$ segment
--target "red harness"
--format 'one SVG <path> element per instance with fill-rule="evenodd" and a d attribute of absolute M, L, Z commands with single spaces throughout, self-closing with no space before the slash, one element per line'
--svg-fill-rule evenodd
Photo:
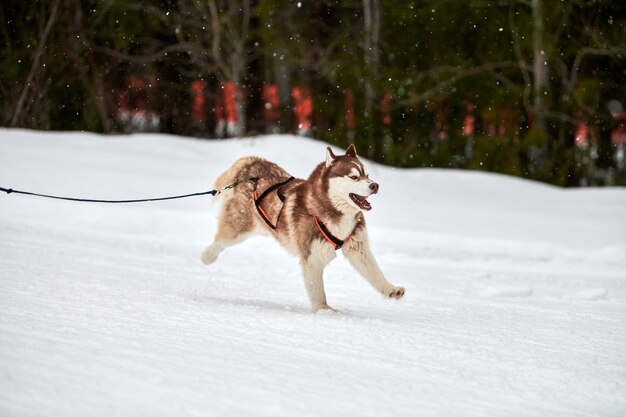
<path fill-rule="evenodd" d="M 272 230 L 276 230 L 279 218 L 281 217 L 279 212 L 276 225 L 272 223 L 267 214 L 262 207 L 261 203 L 266 196 L 275 190 L 277 190 L 277 195 L 282 203 L 286 199 L 280 191 L 280 187 L 295 179 L 291 177 L 286 180 L 268 187 L 260 196 L 257 195 L 256 188 L 253 192 L 255 206 L 260 216 Z M 348 236 L 343 240 L 340 239 L 333 235 L 323 222 L 318 220 L 317 216 L 312 214 L 312 216 L 318 229 L 322 235 L 333 247 L 336 250 L 340 249 L 343 245 L 353 234 L 356 226 Z"/>
<path fill-rule="evenodd" d="M 276 230 L 277 224 L 275 225 L 270 221 L 269 217 L 265 212 L 261 206 L 261 202 L 267 195 L 277 189 L 277 195 L 283 203 L 285 198 L 280 191 L 280 187 L 295 179 L 294 177 L 291 177 L 286 180 L 282 182 L 273 185 L 269 187 L 259 196 L 257 196 L 256 187 L 256 182 L 255 185 L 255 189 L 253 190 L 253 194 L 255 206 L 257 210 L 262 218 L 272 230 Z M 277 223 L 280 217 L 280 212 L 277 221 Z"/>
<path fill-rule="evenodd" d="M 315 215 L 312 215 L 318 229 L 326 240 L 332 245 L 335 250 L 340 249 L 343 245 L 352 235 L 356 229 L 356 225 L 349 235 L 343 240 L 338 238 L 332 234 L 323 222 L 319 221 Z"/>

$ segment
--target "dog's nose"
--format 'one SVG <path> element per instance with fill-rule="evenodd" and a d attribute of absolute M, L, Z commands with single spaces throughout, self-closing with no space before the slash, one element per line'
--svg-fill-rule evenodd
<path fill-rule="evenodd" d="M 370 189 L 372 193 L 377 193 L 379 189 L 379 184 L 375 183 L 371 183 L 369 186 Z"/>

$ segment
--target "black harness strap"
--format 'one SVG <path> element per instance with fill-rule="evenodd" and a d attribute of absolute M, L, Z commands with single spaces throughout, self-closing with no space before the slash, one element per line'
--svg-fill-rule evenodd
<path fill-rule="evenodd" d="M 323 222 L 319 221 L 316 216 L 313 216 L 316 224 L 318 228 L 324 237 L 334 248 L 336 250 L 340 249 L 343 245 L 345 241 L 340 239 L 333 235 Z M 350 237 L 352 233 L 346 238 L 346 240 Z"/>
<path fill-rule="evenodd" d="M 255 189 L 253 193 L 255 206 L 259 214 L 269 227 L 275 230 L 277 226 L 272 223 L 262 207 L 261 204 L 264 198 L 272 192 L 278 189 L 277 194 L 282 203 L 286 199 L 280 191 L 280 187 L 286 184 L 295 179 L 295 177 L 291 177 L 286 180 L 269 187 L 258 197 Z M 280 212 L 277 220 L 278 221 L 280 217 Z"/>
<path fill-rule="evenodd" d="M 295 179 L 294 177 L 291 177 L 286 180 L 269 186 L 259 197 L 255 189 L 253 192 L 255 206 L 260 216 L 271 229 L 276 230 L 282 211 L 278 213 L 277 223 L 273 224 L 262 207 L 261 204 L 265 197 L 275 190 L 280 201 L 284 203 L 285 197 L 281 191 L 281 187 Z M 318 220 L 317 216 L 313 215 L 313 217 L 318 229 L 325 239 L 327 241 L 332 245 L 335 250 L 341 249 L 346 240 L 350 238 L 356 229 L 356 225 L 352 232 L 343 240 L 340 239 L 333 235 L 327 227 L 322 221 Z M 258 178 L 255 178 L 255 187 L 258 180 Z"/>

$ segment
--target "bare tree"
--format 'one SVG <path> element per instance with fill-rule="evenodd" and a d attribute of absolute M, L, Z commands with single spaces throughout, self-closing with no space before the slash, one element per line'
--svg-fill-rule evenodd
<path fill-rule="evenodd" d="M 26 79 L 26 81 L 16 105 L 15 110 L 11 119 L 10 125 L 14 127 L 17 126 L 22 116 L 23 109 L 29 93 L 33 90 L 33 81 L 37 73 L 46 69 L 41 66 L 41 61 L 45 51 L 49 34 L 51 29 L 57 18 L 57 13 L 59 8 L 60 0 L 56 0 L 52 7 L 48 20 L 39 40 L 39 43 L 34 55 L 30 70 Z"/>
<path fill-rule="evenodd" d="M 166 60 L 169 54 L 175 53 L 187 55 L 189 61 L 195 68 L 195 72 L 185 74 L 190 77 L 208 78 L 215 77 L 220 84 L 229 81 L 234 82 L 240 92 L 236 97 L 238 113 L 237 121 L 233 133 L 240 136 L 245 131 L 246 125 L 245 98 L 242 92 L 245 87 L 245 69 L 249 59 L 247 47 L 250 40 L 251 0 L 206 0 L 201 2 L 192 0 L 177 0 L 171 9 L 144 5 L 139 3 L 129 3 L 124 6 L 134 10 L 141 10 L 155 17 L 163 23 L 164 27 L 169 29 L 175 42 L 147 40 L 147 48 L 142 48 L 142 53 L 128 53 L 101 46 L 93 46 L 96 50 L 122 60 L 140 63 L 151 63 L 161 60 Z"/>
<path fill-rule="evenodd" d="M 365 83 L 365 119 L 373 121 L 374 105 L 376 98 L 376 92 L 374 88 L 378 80 L 380 60 L 380 4 L 379 0 L 363 0 L 363 53 L 367 74 L 367 79 Z M 376 143 L 372 134 L 371 129 L 367 129 L 370 135 L 370 145 L 368 151 L 368 157 L 373 157 L 376 152 Z"/>
<path fill-rule="evenodd" d="M 532 39 L 533 61 L 533 104 L 536 126 L 545 131 L 546 127 L 546 123 L 545 119 L 547 109 L 545 96 L 548 91 L 548 60 L 545 42 L 545 28 L 543 4 L 543 0 L 531 0 L 530 4 L 532 17 Z"/>
<path fill-rule="evenodd" d="M 219 2 L 215 0 L 208 0 L 208 8 L 210 16 L 211 39 L 211 57 L 216 66 L 218 77 L 224 81 L 228 80 L 234 82 L 239 92 L 236 96 L 236 106 L 238 110 L 238 116 L 234 134 L 238 136 L 244 132 L 246 127 L 245 110 L 245 101 L 242 93 L 245 68 L 248 61 L 246 45 L 249 40 L 249 34 L 251 15 L 251 7 L 250 0 L 242 0 L 236 1 L 230 0 Z"/>

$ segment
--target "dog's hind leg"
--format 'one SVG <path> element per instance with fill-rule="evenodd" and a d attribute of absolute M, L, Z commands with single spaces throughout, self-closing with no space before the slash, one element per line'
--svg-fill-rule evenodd
<path fill-rule="evenodd" d="M 234 238 L 226 239 L 219 237 L 219 232 L 212 244 L 207 247 L 203 252 L 201 256 L 202 262 L 207 265 L 211 264 L 216 261 L 221 252 L 222 252 L 227 248 L 241 242 L 247 238 L 250 234 L 241 234 Z"/>
<path fill-rule="evenodd" d="M 254 226 L 250 216 L 246 216 L 242 210 L 229 210 L 226 207 L 218 222 L 218 229 L 214 239 L 213 243 L 206 248 L 201 255 L 201 259 L 204 264 L 210 264 L 216 261 L 221 252 L 227 248 L 243 241 L 253 234 Z"/>
<path fill-rule="evenodd" d="M 215 241 L 203 251 L 201 256 L 201 260 L 204 264 L 208 265 L 216 261 L 219 255 L 224 249 L 218 242 Z"/>
<path fill-rule="evenodd" d="M 220 253 L 227 247 L 233 245 L 226 245 L 224 240 L 220 240 L 216 237 L 212 244 L 205 248 L 201 255 L 201 261 L 206 265 L 211 264 L 216 261 Z"/>

